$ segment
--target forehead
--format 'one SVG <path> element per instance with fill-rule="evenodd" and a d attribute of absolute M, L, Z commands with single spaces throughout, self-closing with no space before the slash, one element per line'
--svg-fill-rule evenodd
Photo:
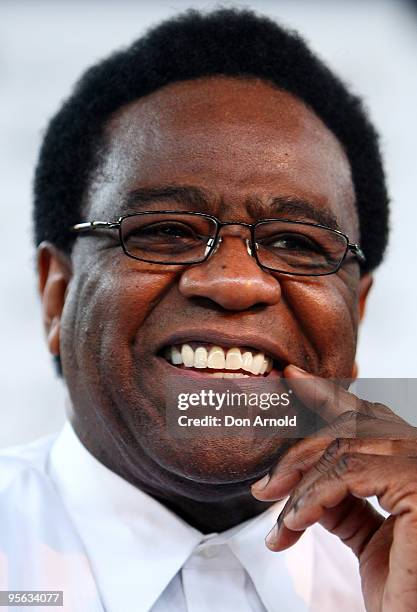
<path fill-rule="evenodd" d="M 169 185 L 196 186 L 211 194 L 214 206 L 224 214 L 236 214 L 250 198 L 265 202 L 275 197 L 290 197 L 304 200 L 319 208 L 332 211 L 342 229 L 357 234 L 357 217 L 354 204 L 354 194 L 349 163 L 338 140 L 316 115 L 299 99 L 260 80 L 214 77 L 169 85 L 120 109 L 106 126 L 106 151 L 100 169 L 92 183 L 89 200 L 91 209 L 100 214 L 121 214 L 126 194 L 136 189 Z"/>

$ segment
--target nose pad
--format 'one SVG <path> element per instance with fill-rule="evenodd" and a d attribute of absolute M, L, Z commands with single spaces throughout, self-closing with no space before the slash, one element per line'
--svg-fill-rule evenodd
<path fill-rule="evenodd" d="M 252 250 L 251 243 L 250 239 L 244 239 L 246 243 L 246 247 L 248 255 L 254 258 L 254 254 Z M 215 246 L 210 256 L 214 255 L 217 251 L 223 239 L 222 237 L 219 237 Z M 205 252 L 205 257 L 207 254 L 210 250 L 213 244 L 214 240 L 215 239 L 211 238 L 207 241 L 207 246 Z"/>
<path fill-rule="evenodd" d="M 209 238 L 207 242 L 207 245 L 205 251 L 204 256 L 208 256 L 207 255 L 212 247 L 214 242 L 214 238 Z M 219 245 L 223 238 L 219 237 L 215 246 L 211 254 L 212 255 L 216 253 L 219 247 Z"/>

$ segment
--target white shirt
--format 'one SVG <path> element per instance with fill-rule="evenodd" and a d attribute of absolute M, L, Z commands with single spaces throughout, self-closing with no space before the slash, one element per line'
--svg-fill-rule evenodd
<path fill-rule="evenodd" d="M 318 525 L 311 527 L 294 546 L 285 552 L 273 553 L 265 547 L 264 538 L 275 522 L 283 503 L 275 504 L 260 515 L 224 532 L 203 535 L 158 502 L 105 467 L 88 452 L 67 422 L 60 434 L 0 453 L 0 590 L 64 590 L 64 607 L 47 607 L 65 612 L 302 612 L 365 612 L 361 594 L 357 560 L 349 549 Z M 28 611 L 34 612 L 38 607 L 27 607 Z"/>

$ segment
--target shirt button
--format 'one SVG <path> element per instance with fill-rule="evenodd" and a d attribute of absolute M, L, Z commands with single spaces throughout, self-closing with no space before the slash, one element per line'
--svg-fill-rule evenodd
<path fill-rule="evenodd" d="M 201 555 L 206 558 L 212 558 L 218 555 L 218 551 L 219 553 L 218 546 L 209 546 L 202 549 L 201 551 Z"/>

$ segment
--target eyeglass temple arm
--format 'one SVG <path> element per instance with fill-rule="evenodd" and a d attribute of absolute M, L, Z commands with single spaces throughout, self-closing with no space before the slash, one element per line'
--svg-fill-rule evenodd
<path fill-rule="evenodd" d="M 358 244 L 348 243 L 348 247 L 351 252 L 355 255 L 361 264 L 365 263 L 366 262 L 366 258 L 362 250 L 359 246 Z"/>
<path fill-rule="evenodd" d="M 71 227 L 71 231 L 76 232 L 81 232 L 93 230 L 98 229 L 114 229 L 120 227 L 120 222 L 113 222 L 95 221 L 89 222 L 79 223 Z"/>

